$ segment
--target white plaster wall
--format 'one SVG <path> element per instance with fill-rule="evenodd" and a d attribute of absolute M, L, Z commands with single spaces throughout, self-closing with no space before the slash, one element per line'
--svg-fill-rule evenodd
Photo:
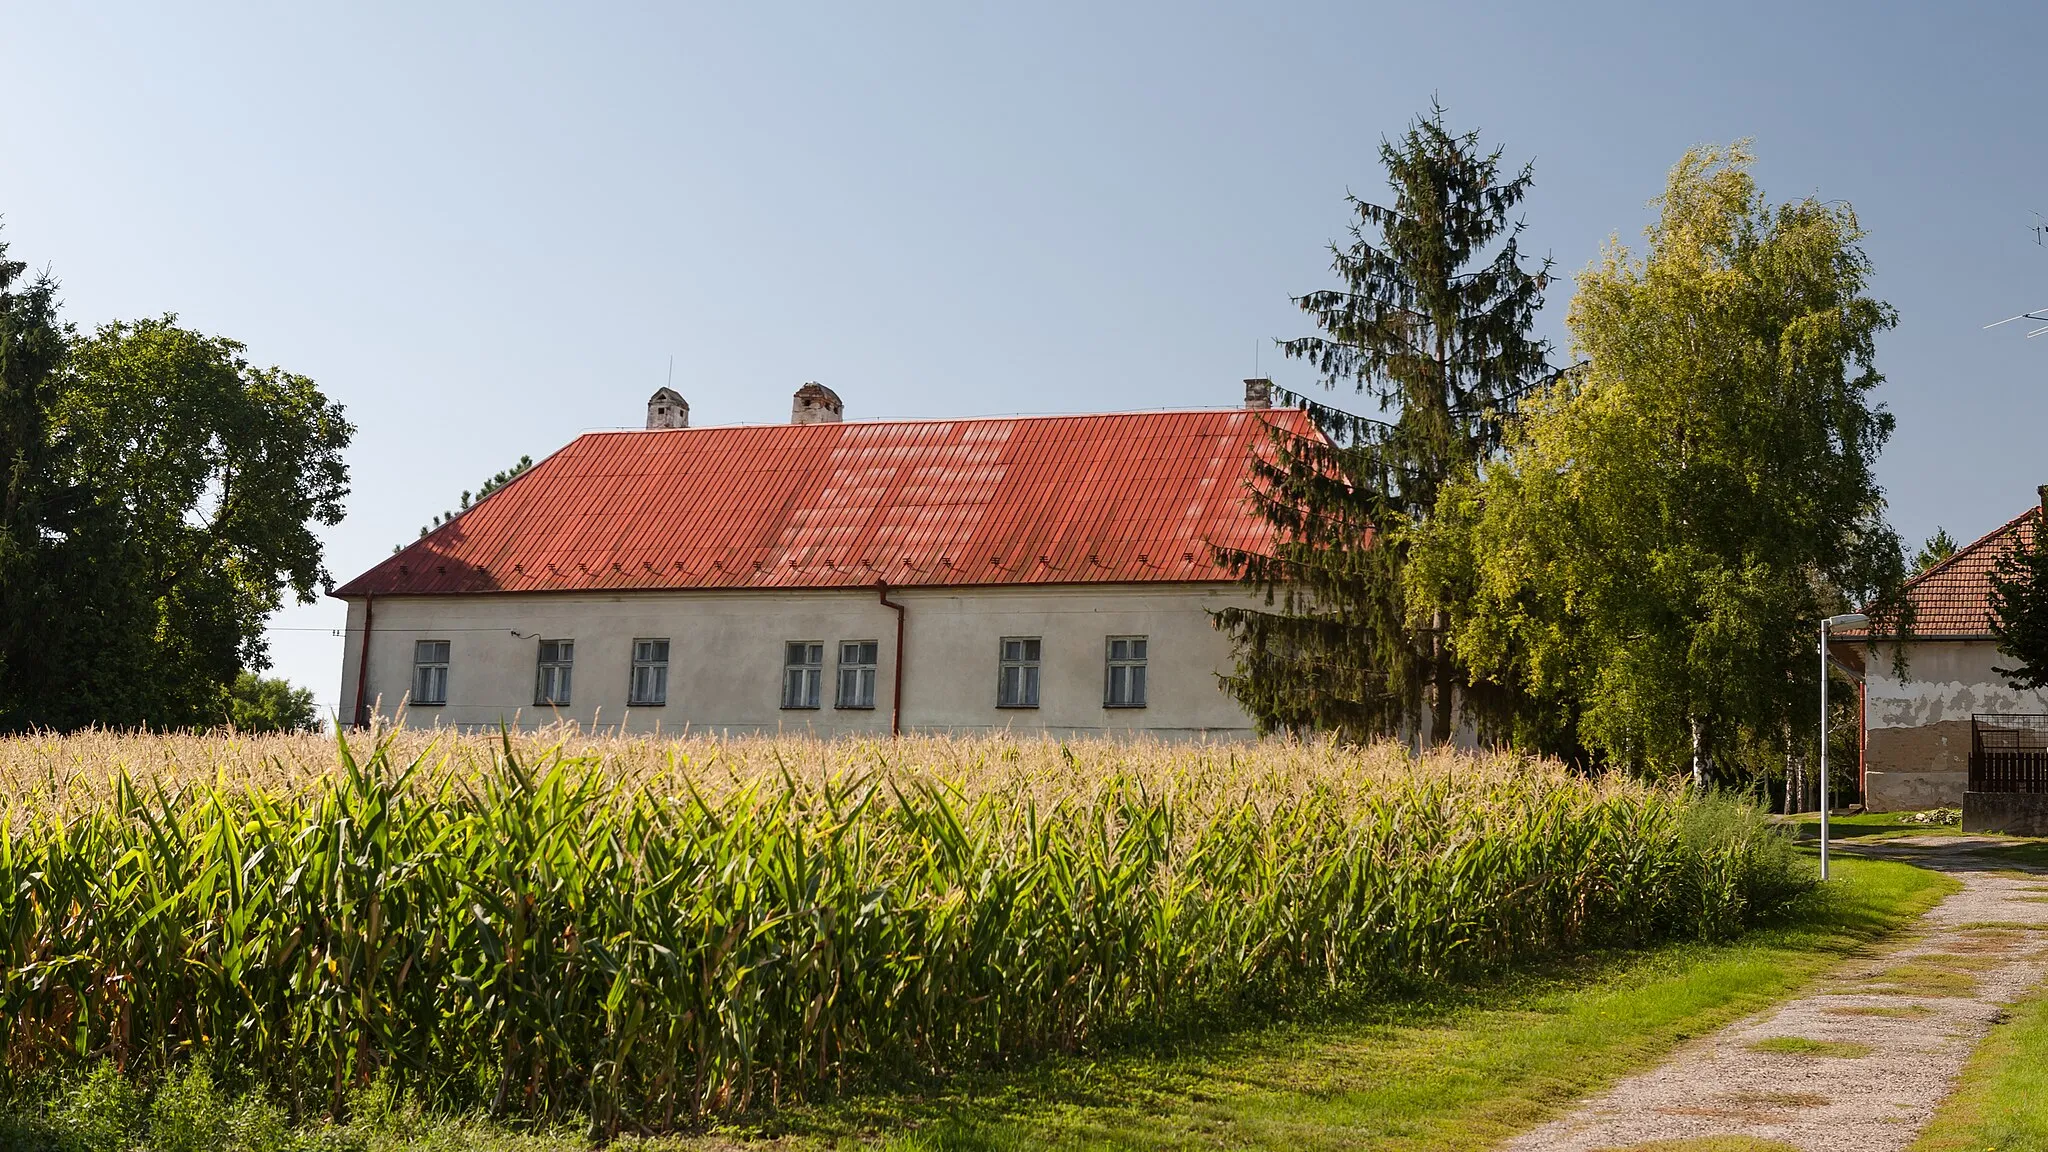
<path fill-rule="evenodd" d="M 382 596 L 375 601 L 365 696 L 386 718 L 395 715 L 411 686 L 415 640 L 449 640 L 451 647 L 447 705 L 407 708 L 408 723 L 495 727 L 502 720 L 528 726 L 560 719 L 632 730 L 794 731 L 824 734 L 889 731 L 896 617 L 868 590 Z M 1213 628 L 1206 612 L 1244 599 L 1237 584 L 1016 589 L 891 589 L 891 599 L 906 606 L 903 729 L 1252 735 L 1253 721 L 1218 686 L 1215 675 L 1230 668 L 1229 640 Z M 1005 636 L 1042 637 L 1041 706 L 1033 710 L 995 707 L 999 639 Z M 1142 709 L 1104 708 L 1105 639 L 1113 635 L 1148 636 L 1148 706 Z M 879 640 L 876 709 L 859 711 L 832 708 L 837 642 Z M 783 643 L 795 639 L 826 644 L 824 708 L 781 710 Z M 667 706 L 626 709 L 632 642 L 637 637 L 671 641 Z M 558 711 L 533 706 L 539 638 L 576 641 L 572 705 Z M 357 698 L 365 604 L 350 600 L 340 697 L 351 709 Z"/>
<path fill-rule="evenodd" d="M 1893 673 L 1891 646 L 1882 646 L 1867 658 L 1866 695 L 1866 728 L 1873 729 L 1922 727 L 1945 721 L 1969 721 L 1973 714 L 2048 713 L 2048 692 L 2012 688 L 1993 667 L 2011 663 L 1997 652 L 1993 641 L 1918 641 L 1910 644 L 1907 674 L 1902 680 Z"/>
<path fill-rule="evenodd" d="M 1962 803 L 1967 784 L 1973 714 L 2048 713 L 2048 694 L 2012 688 L 1994 667 L 2005 662 L 1991 640 L 1913 641 L 1908 650 L 1910 660 L 1903 678 L 1893 670 L 1893 647 L 1884 646 L 1866 658 L 1864 799 L 1871 811 L 1911 810 Z"/>

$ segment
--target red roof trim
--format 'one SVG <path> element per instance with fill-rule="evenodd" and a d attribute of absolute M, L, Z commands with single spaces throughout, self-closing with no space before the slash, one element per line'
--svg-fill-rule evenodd
<path fill-rule="evenodd" d="M 2015 544 L 2031 541 L 2041 509 L 2031 508 L 1956 551 L 1951 557 L 1906 581 L 1902 591 L 1914 608 L 1913 640 L 1991 640 L 1990 575 Z"/>
<path fill-rule="evenodd" d="M 587 433 L 405 549 L 336 590 L 335 596 L 682 589 L 928 587 L 1218 582 L 1233 579 L 1211 554 L 1211 546 L 1262 549 L 1272 536 L 1242 496 L 1252 460 L 1276 424 L 1296 434 L 1317 435 L 1313 422 L 1299 410 L 1237 410 L 779 425 Z"/>

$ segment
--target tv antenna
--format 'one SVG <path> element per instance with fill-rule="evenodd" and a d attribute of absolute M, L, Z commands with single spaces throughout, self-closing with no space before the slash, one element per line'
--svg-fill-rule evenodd
<path fill-rule="evenodd" d="M 2041 325 L 2026 333 L 2026 338 L 2031 339 L 2048 333 L 2048 308 L 2041 308 L 2021 313 L 1984 326 L 1987 329 L 2022 320 L 2036 323 Z M 2035 224 L 2029 229 L 2033 236 L 2037 246 L 2048 246 L 2048 221 L 2044 221 L 2042 214 L 2034 211 Z"/>

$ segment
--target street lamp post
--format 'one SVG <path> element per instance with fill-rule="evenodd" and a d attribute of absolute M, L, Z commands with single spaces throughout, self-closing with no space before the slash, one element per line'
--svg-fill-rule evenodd
<path fill-rule="evenodd" d="M 1830 631 L 1835 628 L 1866 626 L 1870 621 L 1866 614 L 1850 613 L 1828 617 L 1821 622 L 1819 646 L 1821 682 L 1820 687 L 1820 750 L 1819 754 L 1821 795 L 1819 854 L 1821 881 L 1828 879 L 1828 849 L 1829 815 L 1832 799 L 1831 779 L 1828 768 L 1828 684 L 1829 680 L 1828 645 Z"/>

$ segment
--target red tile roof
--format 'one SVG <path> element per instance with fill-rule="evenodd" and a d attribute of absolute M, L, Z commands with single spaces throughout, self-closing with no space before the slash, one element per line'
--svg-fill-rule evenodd
<path fill-rule="evenodd" d="M 845 587 L 1214 581 L 1232 578 L 1212 557 L 1210 546 L 1261 548 L 1272 536 L 1244 499 L 1250 462 L 1274 425 L 1313 435 L 1313 423 L 1299 410 L 1276 409 L 730 427 L 587 433 L 421 539 L 336 590 L 337 596 L 515 591 Z"/>
<path fill-rule="evenodd" d="M 1907 582 L 1906 595 L 1916 610 L 1912 630 L 1915 639 L 1950 639 L 1989 638 L 1991 634 L 1990 575 L 2000 560 L 2012 551 L 2016 543 L 2031 544 L 2041 510 L 2031 509 L 1963 548 L 1947 560 Z"/>

